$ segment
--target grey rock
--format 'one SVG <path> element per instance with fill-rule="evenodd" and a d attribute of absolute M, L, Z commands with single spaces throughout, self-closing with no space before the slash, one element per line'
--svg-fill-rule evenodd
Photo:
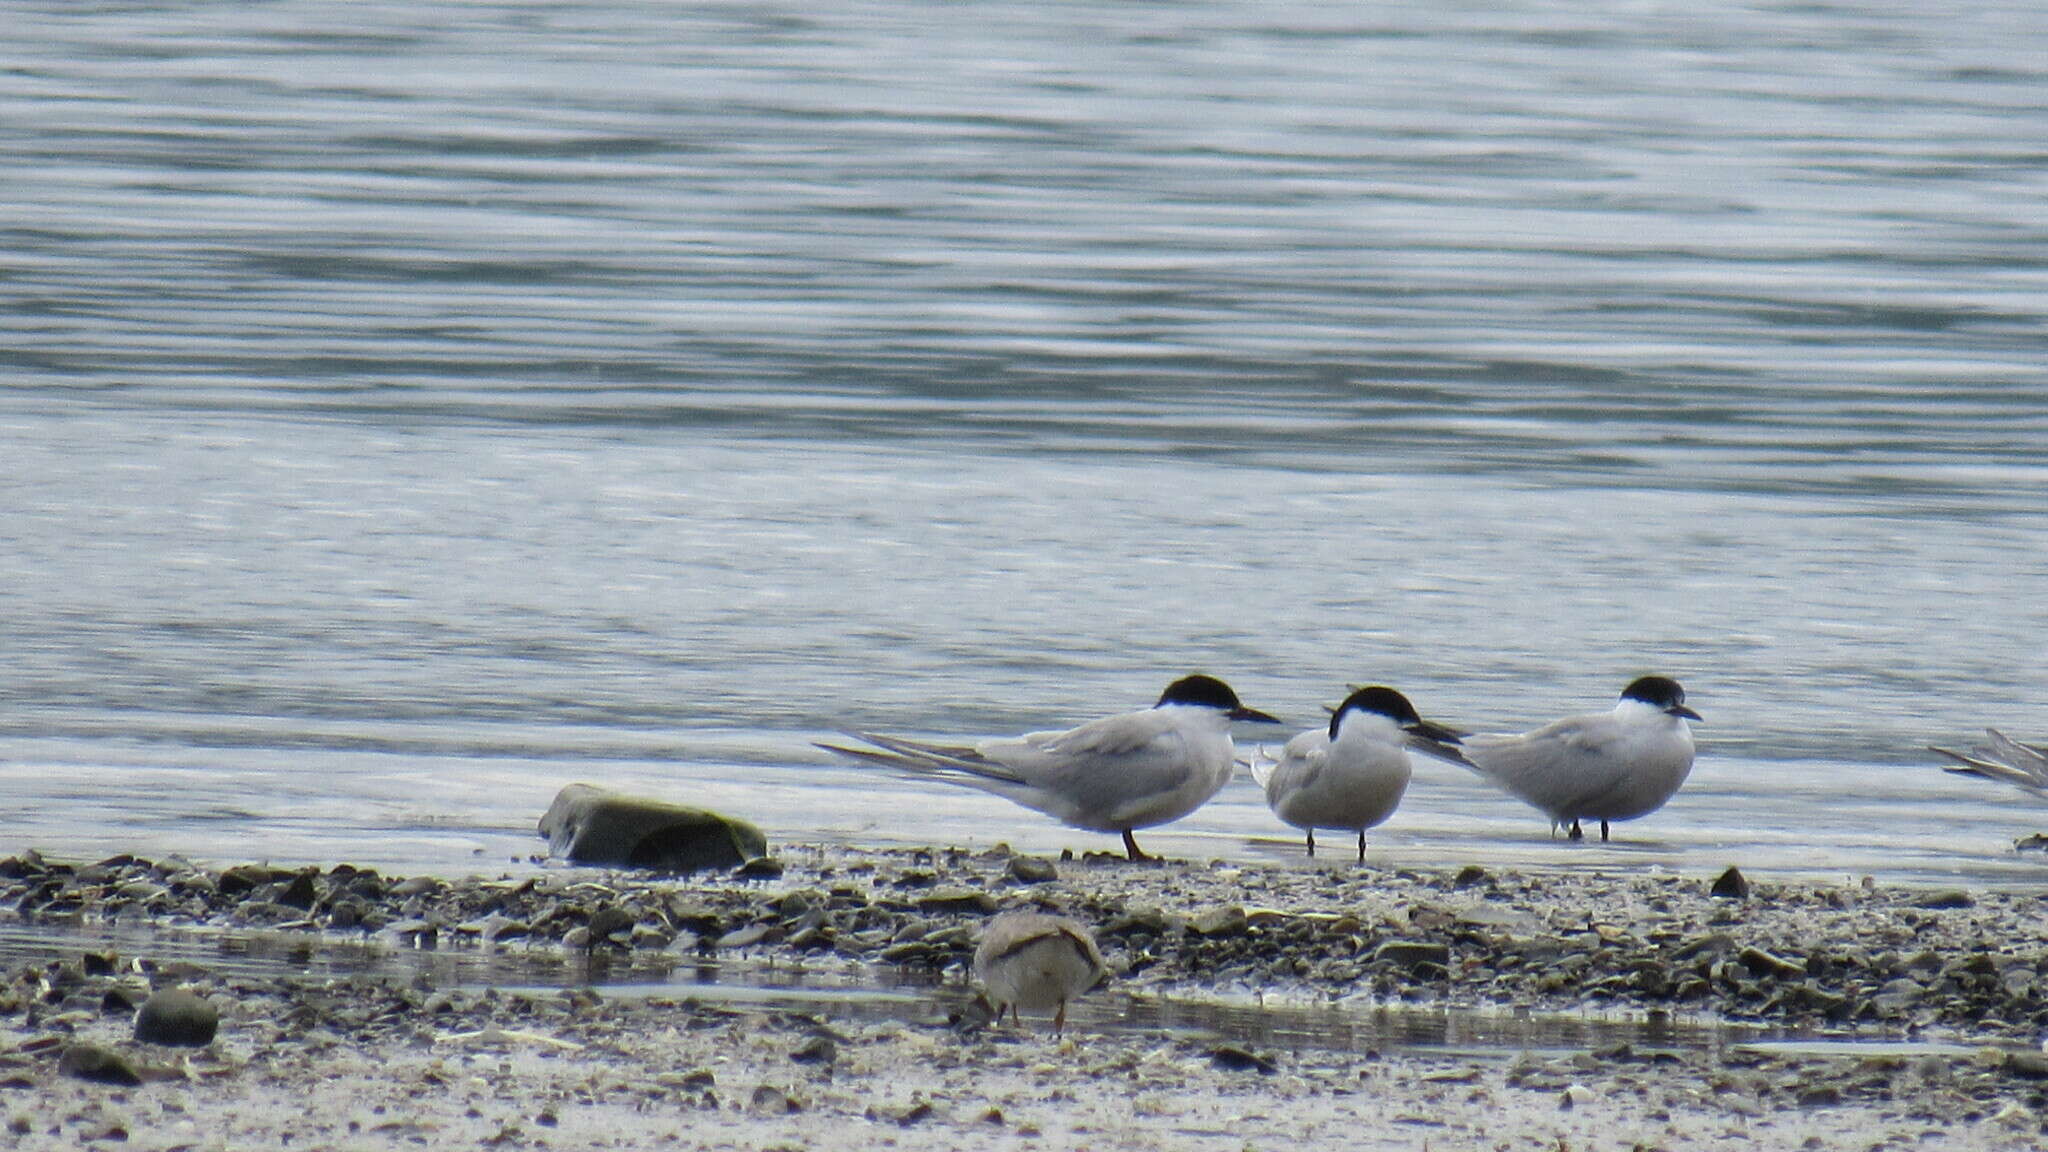
<path fill-rule="evenodd" d="M 1371 959 L 1373 963 L 1390 962 L 1402 968 L 1414 971 L 1420 969 L 1425 965 L 1433 965 L 1446 970 L 1450 962 L 1450 948 L 1445 944 L 1422 941 L 1389 940 L 1379 945 L 1372 954 Z"/>
<path fill-rule="evenodd" d="M 1736 950 L 1737 944 L 1733 936 L 1726 933 L 1716 932 L 1694 939 L 1682 945 L 1672 953 L 1672 958 L 1677 961 L 1685 961 L 1701 956 L 1718 957 Z"/>
<path fill-rule="evenodd" d="M 747 947 L 762 942 L 775 930 L 775 926 L 764 923 L 760 923 L 736 929 L 721 936 L 715 942 L 714 947 L 721 949 L 731 949 Z"/>
<path fill-rule="evenodd" d="M 219 1012 L 211 1002 L 186 989 L 166 988 L 156 992 L 144 1002 L 135 1019 L 133 1036 L 138 1042 L 177 1046 L 202 1047 L 212 1042 L 218 1030 Z"/>
<path fill-rule="evenodd" d="M 987 892 L 975 889 L 949 887 L 935 889 L 916 900 L 916 906 L 920 911 L 928 913 L 969 913 L 983 915 L 993 914 L 998 906 L 996 900 Z"/>
<path fill-rule="evenodd" d="M 1245 935 L 1249 928 L 1249 921 L 1243 909 L 1235 905 L 1209 909 L 1194 916 L 1187 923 L 1188 932 L 1204 937 L 1229 937 Z"/>
<path fill-rule="evenodd" d="M 2048 1080 L 2048 1055 L 2037 1051 L 2014 1051 L 2007 1053 L 2003 1068 L 2008 1074 L 2018 1078 L 2037 1081 Z"/>
<path fill-rule="evenodd" d="M 58 1068 L 63 1074 L 92 1082 L 136 1087 L 143 1082 L 141 1075 L 132 1063 L 122 1054 L 100 1046 L 88 1043 L 74 1043 L 65 1048 L 59 1059 Z"/>
<path fill-rule="evenodd" d="M 1491 904 L 1482 904 L 1458 913 L 1454 922 L 1462 926 L 1503 930 L 1512 933 L 1530 934 L 1542 930 L 1543 922 L 1531 913 L 1517 909 Z"/>
<path fill-rule="evenodd" d="M 1114 918 L 1098 930 L 1098 936 L 1115 937 L 1138 935 L 1163 935 L 1173 928 L 1176 923 L 1158 908 L 1142 907 L 1132 909 Z"/>
<path fill-rule="evenodd" d="M 823 1035 L 812 1035 L 790 1053 L 790 1058 L 793 1062 L 808 1064 L 830 1064 L 835 1061 L 837 1053 L 837 1044 L 831 1037 Z"/>
<path fill-rule="evenodd" d="M 1760 976 L 1772 976 L 1782 978 L 1794 978 L 1804 976 L 1807 970 L 1805 965 L 1800 962 L 1777 956 L 1758 947 L 1748 945 L 1737 954 L 1737 960 L 1754 974 Z"/>
<path fill-rule="evenodd" d="M 1007 871 L 1010 877 L 1020 883 L 1031 884 L 1051 882 L 1058 879 L 1058 872 L 1054 862 L 1046 858 L 1030 856 L 1015 856 L 1009 862 Z"/>
<path fill-rule="evenodd" d="M 1957 909 L 1975 907 L 1976 900 L 1968 893 L 1958 890 L 1930 893 L 1914 901 L 1914 907 L 1934 910 Z"/>
<path fill-rule="evenodd" d="M 682 872 L 711 868 L 736 868 L 766 854 L 766 838 L 754 825 L 707 810 L 628 796 L 584 784 L 564 786 L 539 824 L 539 834 L 548 840 L 551 855 L 582 863 Z"/>

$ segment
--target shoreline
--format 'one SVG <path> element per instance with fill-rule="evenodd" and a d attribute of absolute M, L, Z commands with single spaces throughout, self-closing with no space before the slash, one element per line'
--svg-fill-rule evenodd
<path fill-rule="evenodd" d="M 471 1146 L 490 1139 L 594 1148 L 614 1129 L 706 1148 L 832 1144 L 855 1121 L 910 1147 L 1241 1146 L 1320 1131 L 1358 1146 L 1362 1121 L 1387 1148 L 1501 1132 L 1581 1146 L 1636 1129 L 1644 1146 L 1735 1147 L 1766 1129 L 1831 1149 L 1933 1135 L 2023 1147 L 2047 1133 L 2048 921 L 2041 898 L 2016 892 L 1749 882 L 1746 895 L 1712 894 L 1718 876 L 1566 874 L 1469 866 L 1438 871 L 1025 857 L 1008 852 L 792 845 L 752 875 L 649 876 L 573 867 L 513 878 L 397 878 L 355 868 L 196 867 L 173 858 L 71 864 L 25 854 L 0 861 L 0 924 L 32 936 L 38 926 L 119 924 L 132 954 L 13 963 L 0 996 L 0 1083 L 0 1115 L 25 1148 L 89 1143 L 92 1116 L 122 1128 L 131 1147 L 233 1147 L 294 1132 L 294 1146 Z M 222 973 L 145 954 L 150 931 L 240 932 L 443 956 L 498 953 L 687 966 L 702 961 L 939 984 L 876 1019 L 815 999 L 692 996 L 689 986 L 501 991 L 431 977 Z M 1114 975 L 1107 989 L 1076 1002 L 1067 1034 L 979 1026 L 958 977 L 987 915 L 1024 904 L 1068 914 L 1093 928 Z M 1326 1045 L 1270 1030 L 1140 1022 L 1145 1005 L 1207 1005 L 1256 1022 L 1262 1010 L 1615 1023 L 1544 1037 L 1510 1029 L 1475 1055 L 1357 1038 Z M 221 1007 L 220 1038 L 195 1054 L 132 1041 L 127 1021 L 150 985 L 184 984 Z M 62 1052 L 85 1043 L 132 1062 L 143 1084 L 110 1087 L 64 1070 Z M 1827 1038 L 1817 1045 L 1654 1043 L 1659 1025 Z M 414 1078 L 431 1073 L 451 1084 L 482 1078 L 496 1107 L 401 1095 Z M 379 1135 L 369 1100 L 415 1117 Z M 626 1084 L 584 1102 L 563 1078 Z M 611 1116 L 586 1131 L 564 1118 L 573 1113 Z"/>

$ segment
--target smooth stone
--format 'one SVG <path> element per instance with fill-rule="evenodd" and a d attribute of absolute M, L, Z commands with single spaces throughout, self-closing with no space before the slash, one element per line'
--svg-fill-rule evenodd
<path fill-rule="evenodd" d="M 1737 942 L 1731 934 L 1716 932 L 1689 941 L 1673 952 L 1672 959 L 1679 961 L 1685 961 L 1701 955 L 1720 956 L 1737 949 Z"/>
<path fill-rule="evenodd" d="M 89 1043 L 74 1043 L 65 1048 L 59 1059 L 58 1067 L 60 1072 L 76 1078 L 94 1082 L 126 1086 L 138 1086 L 144 1081 L 133 1065 L 120 1053 Z"/>
<path fill-rule="evenodd" d="M 1009 861 L 1008 870 L 1010 877 L 1020 883 L 1029 884 L 1052 882 L 1058 880 L 1058 871 L 1053 861 L 1042 857 L 1024 856 L 1016 856 Z"/>
<path fill-rule="evenodd" d="M 1530 934 L 1541 930 L 1545 926 L 1540 918 L 1526 911 L 1492 905 L 1479 905 L 1458 913 L 1454 922 L 1460 926 L 1499 929 L 1514 933 Z"/>
<path fill-rule="evenodd" d="M 773 925 L 762 923 L 740 928 L 727 933 L 717 939 L 713 947 L 720 949 L 728 949 L 748 947 L 766 940 L 774 929 Z"/>
<path fill-rule="evenodd" d="M 767 853 L 765 835 L 752 824 L 703 809 L 628 796 L 585 784 L 565 785 L 539 823 L 539 834 L 548 840 L 551 855 L 581 863 L 680 872 L 714 868 L 736 868 Z"/>
<path fill-rule="evenodd" d="M 1228 1071 L 1255 1071 L 1263 1075 L 1273 1075 L 1278 1069 L 1272 1060 L 1239 1046 L 1226 1044 L 1210 1049 L 1208 1055 L 1211 1061 L 1217 1068 Z"/>
<path fill-rule="evenodd" d="M 986 915 L 994 913 L 998 906 L 997 901 L 986 892 L 974 889 L 960 888 L 938 888 L 917 899 L 916 906 L 920 911 L 929 913 L 962 912 Z"/>
<path fill-rule="evenodd" d="M 1390 940 L 1379 945 L 1371 955 L 1372 962 L 1391 962 L 1405 969 L 1416 970 L 1428 964 L 1447 970 L 1450 960 L 1450 950 L 1448 945 L 1423 941 Z"/>
<path fill-rule="evenodd" d="M 1768 975 L 1787 978 L 1804 976 L 1807 970 L 1805 965 L 1799 962 L 1779 957 L 1760 948 L 1749 946 L 1742 949 L 1737 956 L 1738 961 L 1756 975 Z"/>
<path fill-rule="evenodd" d="M 814 1035 L 807 1039 L 790 1054 L 790 1059 L 795 1062 L 809 1064 L 830 1064 L 837 1058 L 837 1043 L 828 1036 Z"/>
<path fill-rule="evenodd" d="M 212 1042 L 218 1031 L 219 1012 L 211 1002 L 183 988 L 168 988 L 157 991 L 144 1002 L 135 1019 L 133 1036 L 138 1042 L 191 1047 L 202 1047 Z"/>
<path fill-rule="evenodd" d="M 2014 1051 L 2007 1054 L 2004 1067 L 2009 1074 L 2022 1079 L 2033 1080 L 2048 1080 L 2048 1054 L 2032 1051 Z"/>
<path fill-rule="evenodd" d="M 1243 908 L 1234 905 L 1209 909 L 1197 914 L 1188 921 L 1187 927 L 1190 932 L 1203 937 L 1225 937 L 1243 935 L 1249 930 L 1249 920 Z"/>

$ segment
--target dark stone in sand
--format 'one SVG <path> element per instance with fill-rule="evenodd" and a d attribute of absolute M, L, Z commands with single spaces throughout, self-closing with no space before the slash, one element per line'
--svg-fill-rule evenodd
<path fill-rule="evenodd" d="M 1244 1048 L 1233 1045 L 1221 1045 L 1210 1050 L 1208 1054 L 1213 1064 L 1220 1069 L 1232 1071 L 1255 1071 L 1263 1075 L 1272 1075 L 1278 1070 L 1273 1061 Z"/>
<path fill-rule="evenodd" d="M 919 1123 L 933 1115 L 935 1110 L 929 1102 L 918 1100 L 893 1115 L 894 1122 L 903 1127 L 909 1127 Z"/>
<path fill-rule="evenodd" d="M 736 869 L 735 876 L 747 879 L 771 879 L 780 878 L 784 872 L 784 865 L 777 859 L 771 857 L 759 856 L 746 861 Z"/>
<path fill-rule="evenodd" d="M 273 898 L 276 903 L 301 910 L 310 910 L 318 900 L 319 894 L 315 879 L 318 869 L 306 869 L 296 874 Z"/>
<path fill-rule="evenodd" d="M 1713 897 L 1729 899 L 1746 899 L 1750 893 L 1750 884 L 1735 866 L 1730 866 L 1712 885 L 1710 893 Z"/>
<path fill-rule="evenodd" d="M 766 853 L 766 837 L 751 824 L 703 809 L 626 796 L 582 783 L 564 786 L 539 824 L 539 833 L 549 841 L 551 855 L 581 863 L 682 872 L 711 868 L 735 868 Z"/>
<path fill-rule="evenodd" d="M 274 878 L 272 870 L 268 866 L 255 864 L 243 864 L 234 866 L 220 873 L 216 883 L 216 890 L 222 895 L 238 895 L 268 883 Z"/>
<path fill-rule="evenodd" d="M 614 906 L 605 906 L 592 911 L 587 925 L 593 936 L 602 937 L 630 930 L 636 923 L 635 916 L 624 909 Z"/>
<path fill-rule="evenodd" d="M 2007 1054 L 2004 1067 L 2008 1074 L 2026 1080 L 2048 1080 L 2048 1055 L 2034 1051 L 2012 1051 Z"/>
<path fill-rule="evenodd" d="M 836 1059 L 837 1045 L 831 1037 L 820 1035 L 811 1035 L 789 1055 L 793 1062 L 809 1064 L 830 1064 Z"/>
<path fill-rule="evenodd" d="M 77 1078 L 100 1083 L 128 1086 L 137 1086 L 143 1082 L 139 1073 L 125 1057 L 114 1051 L 89 1043 L 76 1043 L 67 1047 L 60 1057 L 58 1065 L 60 1072 Z"/>
<path fill-rule="evenodd" d="M 1800 962 L 1780 957 L 1757 947 L 1744 947 L 1736 957 L 1742 965 L 1758 976 L 1773 976 L 1783 978 L 1796 978 L 1806 975 L 1806 966 Z"/>
<path fill-rule="evenodd" d="M 761 1115 L 782 1115 L 801 1111 L 801 1104 L 780 1088 L 769 1085 L 760 1085 L 755 1088 L 749 1097 L 749 1111 Z"/>
<path fill-rule="evenodd" d="M 1461 889 L 1491 882 L 1491 876 L 1483 867 L 1476 865 L 1466 865 L 1456 875 L 1453 882 L 1454 887 Z"/>
<path fill-rule="evenodd" d="M 1057 869 L 1053 861 L 1041 857 L 1025 856 L 1015 856 L 1008 862 L 1008 875 L 1019 883 L 1030 884 L 1050 882 L 1058 879 Z"/>
<path fill-rule="evenodd" d="M 1969 908 L 1975 906 L 1975 900 L 1969 893 L 1958 890 L 1931 893 L 1915 901 L 1915 906 L 1922 909 L 1939 910 Z"/>
<path fill-rule="evenodd" d="M 202 1047 L 212 1042 L 217 1032 L 219 1020 L 218 1010 L 207 1000 L 183 988 L 166 988 L 156 992 L 144 1002 L 135 1019 L 134 1038 L 139 1042 L 179 1046 Z"/>

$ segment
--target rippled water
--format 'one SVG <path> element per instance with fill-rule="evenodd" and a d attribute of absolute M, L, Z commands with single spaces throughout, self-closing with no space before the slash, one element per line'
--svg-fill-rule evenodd
<path fill-rule="evenodd" d="M 1108 847 L 1003 804 L 831 766 L 808 741 L 840 725 L 972 735 L 1046 726 L 1149 703 L 1172 675 L 1203 668 L 1303 728 L 1352 681 L 1393 683 L 1446 723 L 1499 730 L 1605 704 L 1638 671 L 1677 675 L 1708 722 L 1694 782 L 1610 849 L 1549 843 L 1541 819 L 1449 770 L 1427 769 L 1374 847 L 1382 864 L 1456 861 L 2034 881 L 2044 865 L 2010 849 L 2048 810 L 1934 770 L 1923 744 L 1967 742 L 1982 724 L 2048 737 L 2048 225 L 2048 25 L 2030 4 L 1328 5 L 442 3 L 329 5 L 10 4 L 0 109 L 0 747 L 10 848 L 361 862 L 438 872 L 513 866 L 554 789 L 576 778 L 728 806 L 789 839 Z M 1291 839 L 1245 782 L 1155 841 L 1178 855 L 1292 857 Z"/>

